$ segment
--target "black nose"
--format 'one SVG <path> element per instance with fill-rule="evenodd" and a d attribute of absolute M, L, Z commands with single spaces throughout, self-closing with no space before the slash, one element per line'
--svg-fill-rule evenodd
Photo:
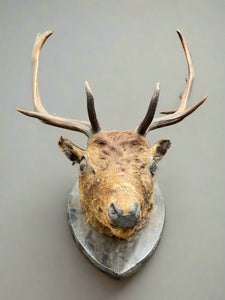
<path fill-rule="evenodd" d="M 118 226 L 124 229 L 133 228 L 137 223 L 140 217 L 140 207 L 136 201 L 132 206 L 128 214 L 124 214 L 123 210 L 115 203 L 113 203 L 109 206 L 108 210 L 108 214 L 110 218 L 114 225 Z"/>

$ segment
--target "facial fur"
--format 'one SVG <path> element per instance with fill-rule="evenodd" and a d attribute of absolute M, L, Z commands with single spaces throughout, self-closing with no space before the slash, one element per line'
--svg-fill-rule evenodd
<path fill-rule="evenodd" d="M 72 144 L 69 140 L 61 138 L 59 142 L 60 148 L 73 163 L 80 162 L 80 168 L 79 184 L 80 188 L 80 196 L 82 207 L 86 214 L 87 219 L 95 229 L 101 233 L 123 239 L 129 239 L 138 229 L 142 228 L 148 218 L 149 218 L 153 208 L 153 194 L 155 179 L 155 174 L 157 163 L 166 152 L 170 145 L 169 140 L 161 140 L 150 148 L 149 144 L 146 138 L 132 131 L 125 131 L 121 132 L 113 131 L 103 131 L 96 134 L 88 140 L 88 145 L 85 151 Z M 138 203 L 140 210 L 140 216 L 137 223 L 131 228 L 122 228 L 114 224 L 110 218 L 108 212 L 109 207 L 113 202 L 122 210 L 124 214 L 128 214 L 133 204 Z"/>

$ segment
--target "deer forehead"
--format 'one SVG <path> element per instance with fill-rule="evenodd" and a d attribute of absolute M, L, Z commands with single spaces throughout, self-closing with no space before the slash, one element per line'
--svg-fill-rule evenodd
<path fill-rule="evenodd" d="M 150 149 L 148 141 L 142 136 L 138 134 L 133 131 L 124 131 L 120 132 L 116 131 L 102 131 L 90 138 L 88 142 L 88 146 L 86 152 L 88 154 L 89 162 L 94 165 L 100 169 L 104 166 L 107 167 L 112 164 L 119 169 L 129 165 L 130 169 L 135 163 L 136 168 L 144 163 L 147 164 L 150 160 Z"/>
<path fill-rule="evenodd" d="M 122 153 L 132 153 L 136 154 L 140 149 L 142 152 L 149 151 L 149 144 L 147 140 L 142 136 L 130 130 L 126 131 L 119 132 L 117 131 L 104 131 L 100 132 L 89 139 L 87 151 L 91 154 L 91 152 L 98 151 L 107 155 L 116 154 L 119 156 L 124 154 Z"/>

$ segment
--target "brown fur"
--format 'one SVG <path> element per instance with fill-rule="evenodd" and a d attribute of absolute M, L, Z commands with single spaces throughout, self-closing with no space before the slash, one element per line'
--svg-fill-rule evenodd
<path fill-rule="evenodd" d="M 162 140 L 150 148 L 149 144 L 146 138 L 132 131 L 125 131 L 121 132 L 113 131 L 103 131 L 96 134 L 88 140 L 88 145 L 86 150 L 82 150 L 71 143 L 68 146 L 68 140 L 61 138 L 59 144 L 61 148 L 69 158 L 73 157 L 75 162 L 81 159 L 81 154 L 86 157 L 88 166 L 85 170 L 80 171 L 79 183 L 81 203 L 88 220 L 96 230 L 109 236 L 115 236 L 122 239 L 129 239 L 133 233 L 143 227 L 146 221 L 150 217 L 153 206 L 153 194 L 155 178 L 150 171 L 151 162 L 155 157 L 157 162 L 163 156 L 170 145 L 168 141 Z M 123 209 L 124 213 L 128 213 L 135 200 L 140 205 L 140 219 L 136 226 L 130 229 L 123 229 L 117 226 L 113 225 L 108 215 L 108 207 L 113 202 Z M 161 148 L 166 149 L 162 154 Z M 75 149 L 72 152 L 71 156 L 71 148 Z"/>

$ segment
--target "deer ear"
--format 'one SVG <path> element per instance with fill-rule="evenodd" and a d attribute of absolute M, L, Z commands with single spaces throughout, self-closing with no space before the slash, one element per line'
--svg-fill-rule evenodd
<path fill-rule="evenodd" d="M 150 153 L 156 163 L 159 162 L 166 153 L 169 148 L 170 148 L 171 144 L 170 140 L 160 140 L 150 148 Z"/>
<path fill-rule="evenodd" d="M 82 149 L 73 144 L 70 140 L 66 139 L 65 139 L 62 137 L 60 137 L 58 144 L 60 148 L 65 154 L 73 163 L 73 164 L 78 163 L 80 163 L 81 159 L 84 155 L 85 151 Z"/>

